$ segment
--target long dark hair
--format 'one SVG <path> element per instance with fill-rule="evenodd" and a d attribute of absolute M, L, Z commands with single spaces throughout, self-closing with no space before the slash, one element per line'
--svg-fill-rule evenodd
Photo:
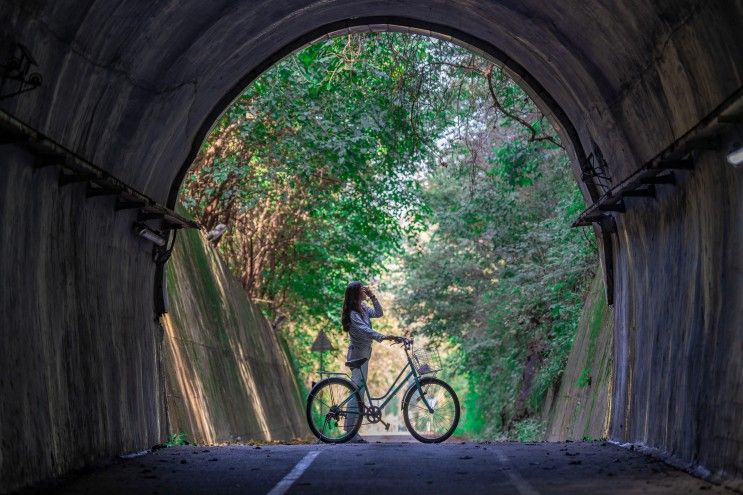
<path fill-rule="evenodd" d="M 353 310 L 361 313 L 360 300 L 360 294 L 363 287 L 363 283 L 356 281 L 351 281 L 348 285 L 345 291 L 345 295 L 341 320 L 343 329 L 347 332 L 349 331 L 350 323 L 350 312 Z"/>

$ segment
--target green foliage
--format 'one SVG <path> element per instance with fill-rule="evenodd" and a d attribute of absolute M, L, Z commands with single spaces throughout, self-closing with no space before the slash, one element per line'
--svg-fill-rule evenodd
<path fill-rule="evenodd" d="M 405 259 L 406 281 L 397 289 L 399 309 L 408 323 L 429 337 L 454 343 L 461 353 L 450 365 L 470 376 L 469 393 L 477 396 L 477 409 L 491 419 L 478 434 L 488 437 L 519 437 L 523 422 L 538 413 L 547 391 L 559 383 L 576 332 L 584 295 L 595 264 L 595 248 L 590 237 L 570 227 L 573 218 L 584 206 L 566 157 L 550 140 L 531 141 L 507 123 L 505 134 L 494 138 L 489 130 L 470 129 L 468 141 L 451 143 L 449 166 L 429 174 L 425 191 L 432 229 L 411 246 Z M 494 126 L 503 122 L 503 115 L 484 112 L 477 115 Z M 518 93 L 507 85 L 508 95 Z"/>
<path fill-rule="evenodd" d="M 168 447 L 188 445 L 190 444 L 187 438 L 187 434 L 184 432 L 180 432 L 176 433 L 170 435 L 170 439 L 163 444 Z"/>
<path fill-rule="evenodd" d="M 577 385 L 580 389 L 589 385 L 591 381 L 590 369 L 588 368 L 583 368 L 577 382 Z"/>
<path fill-rule="evenodd" d="M 386 275 L 389 266 L 401 266 L 401 281 L 388 287 L 395 295 L 399 312 L 410 328 L 450 347 L 449 366 L 466 392 L 462 431 L 477 436 L 535 438 L 541 427 L 533 420 L 547 391 L 559 382 L 576 330 L 584 291 L 595 260 L 593 240 L 569 226 L 584 205 L 556 133 L 519 86 L 491 63 L 456 45 L 420 36 L 387 33 L 341 37 L 312 44 L 279 62 L 260 77 L 225 111 L 201 151 L 183 187 L 182 202 L 208 229 L 221 222 L 231 227 L 218 246 L 234 271 L 288 343 L 295 368 L 303 379 L 317 367 L 317 357 L 308 352 L 313 338 L 322 328 L 340 349 L 346 338 L 340 331 L 339 316 L 344 288 L 351 279 L 366 281 Z"/>
<path fill-rule="evenodd" d="M 462 171 L 448 169 L 431 178 L 428 191 L 435 226 L 429 240 L 414 247 L 405 262 L 409 275 L 401 290 L 400 309 L 410 323 L 423 322 L 420 331 L 432 337 L 456 342 L 463 349 L 458 371 L 472 375 L 472 388 L 480 398 L 479 405 L 492 419 L 484 434 L 494 438 L 513 430 L 513 422 L 537 412 L 547 391 L 559 381 L 571 348 L 583 302 L 583 294 L 594 263 L 593 248 L 581 232 L 570 229 L 571 212 L 580 198 L 576 193 L 567 162 L 562 156 L 548 154 L 537 170 L 528 173 L 536 178 L 529 186 L 524 181 L 510 182 L 511 175 L 480 173 L 476 180 L 463 186 Z M 536 364 L 531 371 L 525 371 L 526 361 Z"/>
<path fill-rule="evenodd" d="M 541 441 L 544 437 L 545 431 L 545 427 L 544 423 L 534 419 L 525 419 L 514 424 L 515 439 L 522 442 L 528 442 Z"/>
<path fill-rule="evenodd" d="M 226 222 L 231 228 L 220 244 L 222 252 L 254 300 L 259 302 L 276 327 L 282 326 L 302 374 L 315 365 L 305 348 L 318 328 L 338 331 L 340 299 L 349 280 L 369 280 L 383 275 L 385 260 L 402 252 L 402 241 L 422 230 L 426 208 L 421 199 L 418 173 L 431 162 L 436 140 L 451 120 L 447 115 L 447 87 L 440 72 L 428 70 L 421 58 L 429 47 L 439 43 L 423 37 L 389 34 L 341 37 L 308 46 L 266 71 L 228 108 L 209 137 L 183 187 L 181 201 L 207 228 Z"/>
<path fill-rule="evenodd" d="M 591 373 L 596 354 L 596 349 L 605 314 L 608 308 L 605 292 L 601 291 L 598 298 L 589 310 L 590 314 L 588 323 L 589 331 L 588 337 L 589 339 L 584 366 L 577 380 L 577 386 L 581 388 L 591 385 L 592 377 Z"/>
<path fill-rule="evenodd" d="M 591 309 L 591 313 L 589 323 L 589 346 L 587 354 L 587 358 L 592 360 L 596 352 L 597 341 L 602 329 L 602 325 L 608 308 L 606 293 L 602 291 L 598 299 Z M 592 365 L 592 361 L 590 363 L 586 362 L 586 366 Z"/>

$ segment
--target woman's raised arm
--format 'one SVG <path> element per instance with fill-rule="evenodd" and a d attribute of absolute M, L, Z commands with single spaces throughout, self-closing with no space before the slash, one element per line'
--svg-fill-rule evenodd
<path fill-rule="evenodd" d="M 373 309 L 367 306 L 364 307 L 369 318 L 379 318 L 383 316 L 383 310 L 377 298 L 374 294 L 369 295 L 373 305 Z"/>

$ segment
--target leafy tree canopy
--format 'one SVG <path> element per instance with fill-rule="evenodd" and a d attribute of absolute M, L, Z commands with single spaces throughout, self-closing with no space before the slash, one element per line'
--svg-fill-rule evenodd
<path fill-rule="evenodd" d="M 219 246 L 235 273 L 286 339 L 303 377 L 313 368 L 308 349 L 318 329 L 325 329 L 338 341 L 342 341 L 338 314 L 347 281 L 381 278 L 391 265 L 398 269 L 387 288 L 397 301 L 397 314 L 412 329 L 451 348 L 451 368 L 465 378 L 475 406 L 467 428 L 490 437 L 513 430 L 518 423 L 534 415 L 547 388 L 558 380 L 574 335 L 586 281 L 594 263 L 592 240 L 567 227 L 583 205 L 558 135 L 524 92 L 491 62 L 456 45 L 422 36 L 387 33 L 339 37 L 312 44 L 277 63 L 250 85 L 224 113 L 205 142 L 183 187 L 181 201 L 208 229 L 222 222 L 230 227 Z M 483 429 L 477 421 L 485 413 L 498 418 Z"/>

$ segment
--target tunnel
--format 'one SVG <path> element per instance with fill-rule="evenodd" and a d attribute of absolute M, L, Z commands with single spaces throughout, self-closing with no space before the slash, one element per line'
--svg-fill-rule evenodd
<path fill-rule="evenodd" d="M 0 32 L 0 241 L 0 343 L 0 491 L 15 489 L 126 452 L 160 443 L 168 433 L 161 365 L 164 260 L 153 255 L 153 244 L 132 231 L 136 223 L 170 231 L 195 227 L 175 211 L 179 185 L 215 120 L 249 83 L 286 54 L 324 36 L 357 31 L 401 31 L 427 34 L 460 43 L 493 59 L 524 88 L 560 132 L 588 207 L 575 224 L 596 231 L 608 298 L 616 311 L 609 438 L 620 443 L 639 444 L 725 480 L 743 478 L 743 168 L 730 158 L 743 142 L 743 3 L 732 0 L 655 0 L 651 2 L 545 2 L 533 0 L 300 0 L 258 1 L 6 0 L 0 6 L 3 28 Z"/>

